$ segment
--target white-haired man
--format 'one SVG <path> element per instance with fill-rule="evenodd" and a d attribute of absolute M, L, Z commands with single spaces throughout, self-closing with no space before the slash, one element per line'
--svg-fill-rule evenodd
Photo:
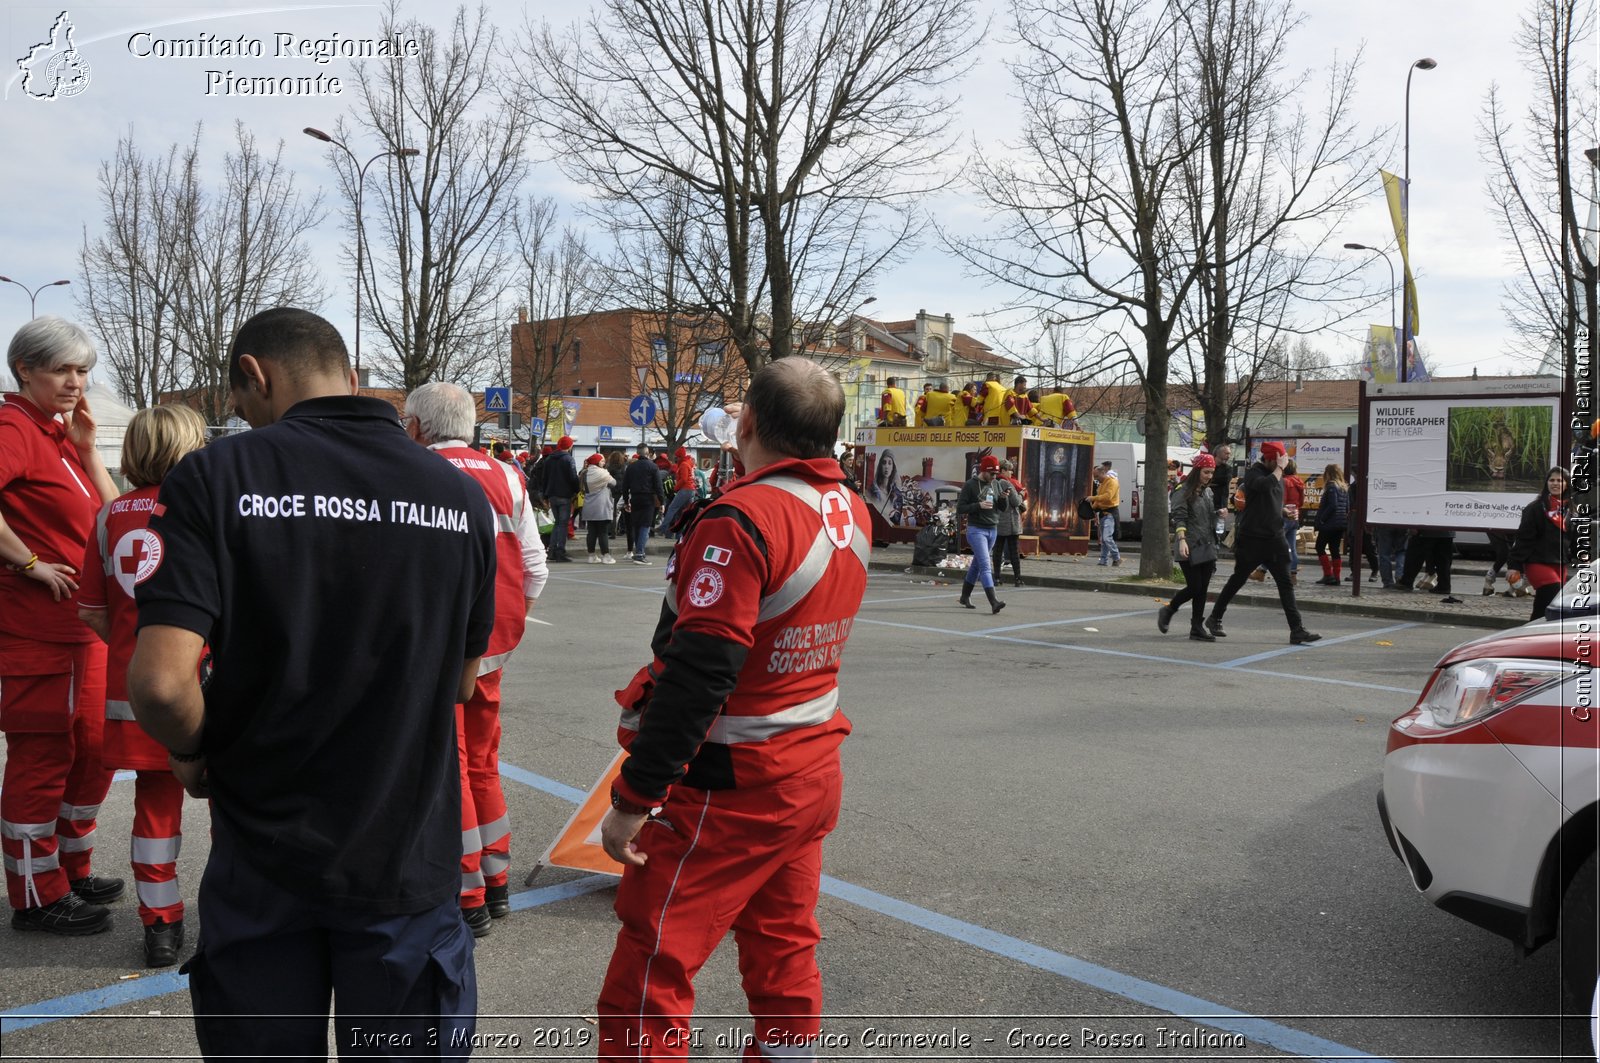
<path fill-rule="evenodd" d="M 404 424 L 410 439 L 435 451 L 481 485 L 495 513 L 497 565 L 494 625 L 471 698 L 457 707 L 457 732 L 462 772 L 462 831 L 463 841 L 461 903 L 464 917 L 477 938 L 489 934 L 491 919 L 509 914 L 510 826 L 499 774 L 501 680 L 503 668 L 524 633 L 527 618 L 548 577 L 546 557 L 521 477 L 514 466 L 488 458 L 468 444 L 476 422 L 476 405 L 470 394 L 456 384 L 437 382 L 419 386 L 406 398 Z"/>

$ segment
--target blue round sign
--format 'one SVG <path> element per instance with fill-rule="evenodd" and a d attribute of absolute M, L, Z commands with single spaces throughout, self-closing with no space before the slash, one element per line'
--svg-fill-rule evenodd
<path fill-rule="evenodd" d="M 649 395 L 638 395 L 631 400 L 629 406 L 629 417 L 633 424 L 643 427 L 654 420 L 657 412 L 655 403 Z"/>

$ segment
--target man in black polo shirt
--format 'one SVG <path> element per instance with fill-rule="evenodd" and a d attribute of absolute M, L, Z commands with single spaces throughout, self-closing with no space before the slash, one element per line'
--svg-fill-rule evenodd
<path fill-rule="evenodd" d="M 230 353 L 231 401 L 255 431 L 217 441 L 187 458 L 166 478 L 151 526 L 155 554 L 139 578 L 140 631 L 129 677 L 130 698 L 141 725 L 171 750 L 173 769 L 193 795 L 212 797 L 213 843 L 200 891 L 200 945 L 188 965 L 199 1045 L 206 1056 L 325 1056 L 329 995 L 337 996 L 339 1053 L 443 1051 L 474 1031 L 477 996 L 471 938 L 459 913 L 460 799 L 453 706 L 468 695 L 493 622 L 495 520 L 482 490 L 441 457 L 411 443 L 388 404 L 358 396 L 343 341 L 329 323 L 307 311 L 281 308 L 260 313 L 241 326 Z M 203 694 L 195 665 L 208 642 L 215 668 Z"/>

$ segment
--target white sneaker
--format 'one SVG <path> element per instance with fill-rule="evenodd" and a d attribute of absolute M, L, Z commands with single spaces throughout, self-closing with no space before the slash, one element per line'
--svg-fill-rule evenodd
<path fill-rule="evenodd" d="M 615 558 L 611 554 L 606 554 L 601 557 L 602 564 L 613 565 L 617 563 Z"/>
<path fill-rule="evenodd" d="M 588 554 L 587 563 L 592 564 L 597 564 L 602 562 L 598 554 L 592 552 Z"/>
<path fill-rule="evenodd" d="M 1415 582 L 1415 589 L 1419 592 L 1424 592 L 1432 590 L 1436 582 L 1436 575 L 1428 573 L 1424 573 L 1419 576 Z"/>

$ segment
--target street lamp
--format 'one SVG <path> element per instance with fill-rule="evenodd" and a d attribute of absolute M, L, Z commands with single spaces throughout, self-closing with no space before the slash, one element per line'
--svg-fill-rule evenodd
<path fill-rule="evenodd" d="M 71 281 L 63 279 L 47 283 L 31 290 L 25 285 L 6 276 L 0 276 L 0 282 L 4 282 L 14 284 L 30 294 L 30 317 L 37 317 L 36 308 L 36 301 L 38 293 L 47 287 L 69 285 Z"/>
<path fill-rule="evenodd" d="M 1395 332 L 1395 273 L 1391 259 L 1385 252 L 1377 248 L 1357 242 L 1348 242 L 1343 245 L 1345 249 L 1370 251 L 1384 259 L 1389 268 L 1391 275 L 1390 299 L 1391 307 L 1391 336 L 1398 336 Z"/>
<path fill-rule="evenodd" d="M 1437 61 L 1427 57 L 1416 60 L 1408 69 L 1405 93 L 1404 116 L 1404 164 L 1402 208 L 1401 214 L 1402 240 L 1406 264 L 1409 270 L 1409 257 L 1412 251 L 1409 233 L 1409 153 L 1410 97 L 1411 78 L 1416 69 L 1431 70 L 1437 67 Z M 1411 338 L 1412 310 L 1410 300 L 1410 285 L 1405 285 L 1402 294 L 1402 334 L 1400 348 L 1398 352 L 1397 379 L 1400 383 L 1406 382 Z"/>
<path fill-rule="evenodd" d="M 408 157 L 420 154 L 418 149 L 401 147 L 378 153 L 362 164 L 358 164 L 355 155 L 345 144 L 322 131 L 313 127 L 304 127 L 303 132 L 307 135 L 335 146 L 344 152 L 358 171 L 354 204 L 357 233 L 357 251 L 355 297 L 355 329 L 354 333 L 355 367 L 359 386 L 361 378 L 361 354 L 360 341 L 361 319 L 361 300 L 364 254 L 364 227 L 362 219 L 362 202 L 366 169 L 378 159 L 388 157 Z"/>

